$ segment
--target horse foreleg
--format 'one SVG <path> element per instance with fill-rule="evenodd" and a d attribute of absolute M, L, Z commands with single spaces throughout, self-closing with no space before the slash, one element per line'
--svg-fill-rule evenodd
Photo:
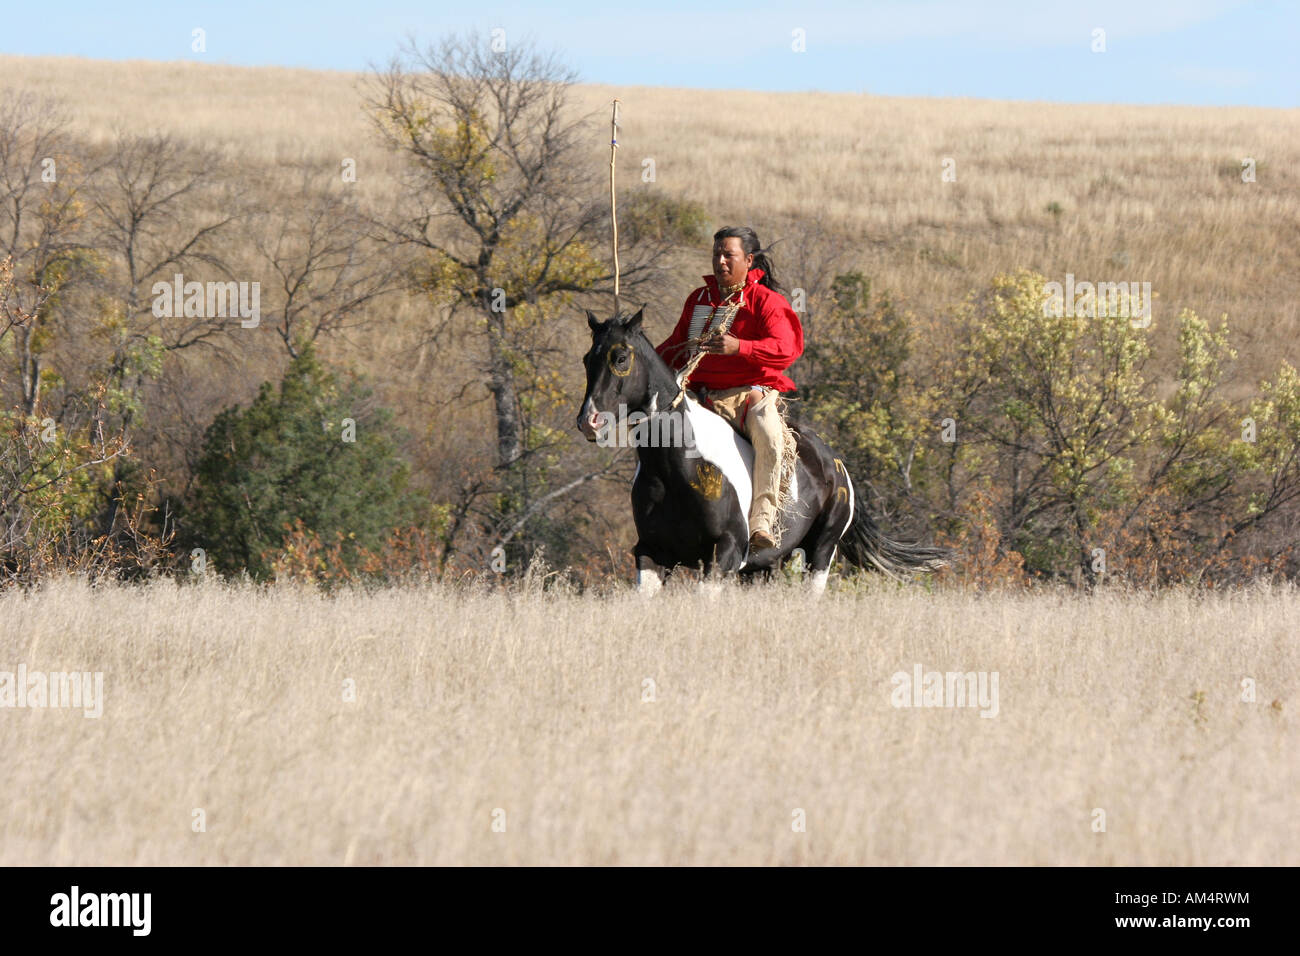
<path fill-rule="evenodd" d="M 647 554 L 637 554 L 636 591 L 647 597 L 654 595 L 661 589 L 664 576 L 663 568 Z"/>
<path fill-rule="evenodd" d="M 729 574 L 738 571 L 741 567 L 744 561 L 747 543 L 741 543 L 736 536 L 729 532 L 724 532 L 714 544 L 712 555 L 702 563 L 702 570 L 707 575 L 712 575 L 715 571 L 723 574 Z"/>
<path fill-rule="evenodd" d="M 722 591 L 722 583 L 721 576 L 737 572 L 743 562 L 745 550 L 731 533 L 724 533 L 715 543 L 711 557 L 701 564 L 702 575 L 699 584 L 699 591 L 710 598 L 716 598 Z"/>

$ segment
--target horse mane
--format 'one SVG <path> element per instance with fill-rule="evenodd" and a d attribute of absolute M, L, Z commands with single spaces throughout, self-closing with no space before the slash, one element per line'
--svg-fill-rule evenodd
<path fill-rule="evenodd" d="M 632 337 L 639 357 L 648 363 L 651 373 L 648 385 L 653 390 L 658 384 L 653 378 L 657 374 L 666 380 L 666 386 L 675 399 L 678 388 L 676 373 L 658 353 L 645 331 L 644 325 L 639 325 Z M 620 314 L 614 318 L 624 324 L 630 316 L 625 317 Z"/>

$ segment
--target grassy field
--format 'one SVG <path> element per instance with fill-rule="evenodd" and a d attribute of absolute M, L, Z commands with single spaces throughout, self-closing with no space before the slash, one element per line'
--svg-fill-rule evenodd
<path fill-rule="evenodd" d="M 785 586 L 708 596 L 676 586 L 651 605 L 621 589 L 585 595 L 427 586 L 330 598 L 288 587 L 257 591 L 215 585 L 96 589 L 62 580 L 33 593 L 0 594 L 0 669 L 103 671 L 103 717 L 91 719 L 74 710 L 0 709 L 0 865 L 43 864 L 1299 864 L 1300 729 L 1295 719 L 1300 596 L 1294 589 L 1222 594 L 976 595 L 875 585 L 829 594 L 815 610 L 804 592 Z M 998 672 L 996 717 L 972 708 L 895 708 L 892 674 L 923 670 Z M 1242 678 L 1255 680 L 1257 701 L 1242 702 Z M 802 809 L 807 831 L 792 829 Z"/>
<path fill-rule="evenodd" d="M 160 583 L 137 589 L 55 581 L 35 592 L 0 592 L 0 673 L 16 670 L 103 672 L 105 700 L 98 720 L 71 709 L 0 708 L 0 865 L 45 864 L 1300 864 L 1300 731 L 1296 722 L 1300 596 L 1293 588 L 1221 594 L 990 594 L 834 584 L 820 605 L 787 586 L 708 596 L 674 585 L 650 606 L 618 585 L 599 595 L 427 586 L 326 597 L 310 590 Z M 944 310 L 999 272 L 1027 266 L 1051 277 L 1152 283 L 1155 350 L 1169 356 L 1181 307 L 1230 320 L 1246 381 L 1300 357 L 1300 110 L 1108 106 L 586 86 L 575 89 L 575 108 L 592 114 L 591 163 L 606 164 L 608 100 L 623 99 L 622 178 L 635 190 L 643 160 L 655 160 L 655 188 L 701 204 L 716 223 L 751 223 L 776 247 L 790 287 L 856 268 L 941 330 Z M 279 198 L 304 162 L 333 177 L 346 157 L 357 160 L 357 190 L 377 205 L 397 199 L 398 166 L 367 128 L 362 76 L 301 70 L 0 56 L 0 85 L 56 96 L 66 104 L 74 147 L 88 154 L 119 131 L 166 133 L 221 152 L 228 174 L 252 198 Z M 442 352 L 421 343 L 428 303 L 407 295 L 384 304 L 363 335 L 333 343 L 335 357 L 369 375 L 428 447 L 426 471 L 492 440 L 421 405 L 429 382 L 465 361 L 460 340 Z M 277 373 L 284 356 L 268 328 L 238 368 L 183 379 L 194 429 Z M 892 675 L 922 671 L 998 674 L 996 717 L 972 708 L 895 708 Z M 703 247 L 647 312 L 650 337 L 665 335 L 708 261 Z M 610 538 L 630 533 L 624 489 L 611 487 Z M 580 350 L 574 350 L 566 384 L 580 392 Z M 233 259 L 250 259 L 251 240 L 237 231 Z M 1241 182 L 1244 158 L 1256 160 L 1256 182 Z"/>

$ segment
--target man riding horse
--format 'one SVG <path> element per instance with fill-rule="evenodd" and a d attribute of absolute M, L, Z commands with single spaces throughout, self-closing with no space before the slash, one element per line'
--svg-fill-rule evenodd
<path fill-rule="evenodd" d="M 775 520 L 778 508 L 782 468 L 790 439 L 780 417 L 779 393 L 795 390 L 795 383 L 784 373 L 803 352 L 803 329 L 774 275 L 770 254 L 762 248 L 754 231 L 747 227 L 726 227 L 715 233 L 712 257 L 713 274 L 705 277 L 705 285 L 689 294 L 675 329 L 655 351 L 677 372 L 703 353 L 688 381 L 697 398 L 748 438 L 754 449 L 753 495 L 749 510 L 750 552 L 777 547 Z M 723 329 L 724 315 L 731 319 Z"/>
<path fill-rule="evenodd" d="M 932 570 L 950 560 L 948 550 L 897 541 L 884 534 L 857 496 L 846 465 L 810 428 L 780 420 L 781 392 L 795 388 L 783 372 L 803 351 L 803 335 L 799 320 L 777 288 L 770 259 L 751 229 L 722 229 L 715 235 L 713 276 L 690 295 L 674 332 L 656 350 L 643 331 L 644 310 L 602 321 L 587 311 L 592 345 L 583 358 L 588 383 L 575 422 L 588 441 L 599 442 L 615 422 L 637 420 L 636 435 L 649 423 L 649 441 L 636 439 L 637 465 L 630 491 L 636 537 L 637 590 L 653 595 L 676 567 L 696 567 L 704 574 L 737 572 L 748 577 L 770 574 L 798 550 L 802 552 L 815 594 L 823 593 L 837 553 L 859 568 L 871 567 L 890 575 Z M 701 392 L 699 399 L 685 391 L 683 381 Z"/>

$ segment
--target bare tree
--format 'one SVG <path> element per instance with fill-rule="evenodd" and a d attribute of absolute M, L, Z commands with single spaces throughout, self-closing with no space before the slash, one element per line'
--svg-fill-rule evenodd
<path fill-rule="evenodd" d="M 218 317 L 174 317 L 161 321 L 152 315 L 150 289 L 156 280 L 172 281 L 174 271 L 201 264 L 223 277 L 229 274 L 227 265 L 218 253 L 215 240 L 237 217 L 233 199 L 220 191 L 218 155 L 214 152 L 189 150 L 169 135 L 117 134 L 94 192 L 93 206 L 101 232 L 99 243 L 115 260 L 120 272 L 111 280 L 115 298 L 122 302 L 133 342 L 157 334 L 168 351 L 210 341 L 229 328 L 229 320 Z"/>
<path fill-rule="evenodd" d="M 302 342 L 313 343 L 320 336 L 357 326 L 366 320 L 368 306 L 395 288 L 400 268 L 372 236 L 371 221 L 352 197 L 315 186 L 305 171 L 299 188 L 288 195 L 281 206 L 257 218 L 254 224 L 256 249 L 276 277 L 263 308 L 291 357 L 297 357 Z"/>
<path fill-rule="evenodd" d="M 170 135 L 117 134 L 94 182 L 92 206 L 99 232 L 97 245 L 111 262 L 106 284 L 118 315 L 111 321 L 116 332 L 105 385 L 117 395 L 117 412 L 110 407 L 97 409 L 97 429 L 109 415 L 116 418 L 112 429 L 129 439 L 143 387 L 167 354 L 198 345 L 220 348 L 221 338 L 232 331 L 232 318 L 212 315 L 156 317 L 151 291 L 155 282 L 172 282 L 175 274 L 200 265 L 222 279 L 231 274 L 216 245 L 224 230 L 237 219 L 236 201 L 219 176 L 219 158 L 215 152 L 186 148 Z M 102 535 L 116 533 L 125 473 L 124 459 L 118 458 L 98 522 Z"/>
<path fill-rule="evenodd" d="M 0 92 L 0 258 L 11 258 L 16 272 L 33 271 L 28 264 L 40 257 L 41 245 L 38 237 L 50 228 L 38 218 L 41 205 L 49 199 L 50 185 L 58 181 L 60 161 L 66 153 L 66 117 L 59 105 L 51 100 L 6 89 Z"/>
<path fill-rule="evenodd" d="M 387 241 L 421 252 L 424 264 L 415 287 L 450 308 L 450 322 L 467 313 L 476 319 L 461 326 L 462 337 L 481 348 L 481 373 L 491 398 L 495 437 L 495 481 L 465 480 L 455 509 L 459 530 L 482 496 L 495 496 L 482 524 L 490 542 L 523 542 L 522 528 L 609 469 L 609 463 L 588 474 L 556 468 L 560 441 L 573 442 L 562 423 L 540 421 L 554 410 L 558 364 L 575 358 L 575 337 L 587 329 L 579 320 L 571 326 L 553 321 L 565 309 L 581 315 L 567 297 L 605 294 L 612 288 L 613 273 L 606 261 L 609 214 L 603 176 L 607 167 L 591 150 L 592 143 L 605 143 L 607 134 L 575 113 L 570 101 L 575 74 L 556 59 L 525 44 L 498 49 L 485 37 L 470 33 L 420 48 L 413 40 L 369 84 L 367 105 L 384 143 L 406 160 L 400 198 L 379 226 Z M 629 203 L 626 237 L 620 248 L 623 292 L 631 293 L 659 277 L 661 258 L 677 238 L 671 201 Z"/>
<path fill-rule="evenodd" d="M 525 453 L 518 384 L 507 327 L 509 310 L 560 293 L 582 293 L 600 289 L 612 276 L 593 254 L 606 215 L 599 185 L 600 164 L 591 160 L 581 135 L 588 129 L 570 106 L 570 87 L 576 75 L 553 57 L 521 44 L 497 51 L 487 39 L 471 34 L 422 48 L 409 40 L 401 55 L 372 79 L 368 102 L 377 129 L 388 145 L 408 160 L 399 207 L 384 225 L 389 240 L 423 249 L 432 257 L 427 284 L 481 317 L 488 386 L 494 402 L 498 468 L 508 468 Z M 632 285 L 652 270 L 652 260 L 630 251 L 624 281 Z"/>

